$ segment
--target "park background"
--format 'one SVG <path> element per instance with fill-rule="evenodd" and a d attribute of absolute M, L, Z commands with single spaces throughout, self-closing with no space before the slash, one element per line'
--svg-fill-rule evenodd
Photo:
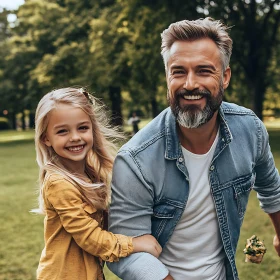
<path fill-rule="evenodd" d="M 216 19 L 220 19 L 230 27 L 230 34 L 233 39 L 233 52 L 231 61 L 232 75 L 231 83 L 225 94 L 225 100 L 251 108 L 266 124 L 270 135 L 271 145 L 277 167 L 280 168 L 280 100 L 279 96 L 280 84 L 279 78 L 280 46 L 280 0 L 198 0 L 194 1 L 168 0 L 26 0 L 24 4 L 13 10 L 2 7 L 0 2 L 0 225 L 0 280 L 33 280 L 41 251 L 43 247 L 43 217 L 30 214 L 29 210 L 36 206 L 36 183 L 38 170 L 36 165 L 33 139 L 34 133 L 34 112 L 39 99 L 51 89 L 75 85 L 85 87 L 104 102 L 112 115 L 112 124 L 121 125 L 126 132 L 132 129 L 125 125 L 132 111 L 136 111 L 141 118 L 141 128 L 167 106 L 164 68 L 160 54 L 160 33 L 172 22 L 184 19 L 195 19 L 210 16 Z M 260 210 L 255 192 L 251 192 L 248 208 L 242 228 L 236 258 L 241 280 L 280 280 L 280 262 L 272 246 L 273 228 L 267 215 Z M 258 265 L 245 263 L 242 251 L 247 240 L 253 233 L 264 239 L 268 250 L 262 264 Z M 106 270 L 107 278 L 111 280 L 118 279 Z"/>

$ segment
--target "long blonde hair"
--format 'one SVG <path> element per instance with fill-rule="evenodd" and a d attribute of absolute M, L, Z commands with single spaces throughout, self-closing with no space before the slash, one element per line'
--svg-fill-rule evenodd
<path fill-rule="evenodd" d="M 45 182 L 50 174 L 59 174 L 73 183 L 74 186 L 78 188 L 85 198 L 88 203 L 99 209 L 106 209 L 110 199 L 110 184 L 113 162 L 117 149 L 116 140 L 123 138 L 122 134 L 116 129 L 110 126 L 102 104 L 98 100 L 81 88 L 76 88 L 71 87 L 67 88 L 63 88 L 51 91 L 42 98 L 37 106 L 35 118 L 35 140 L 36 158 L 39 168 L 39 195 L 38 200 L 40 208 L 32 210 L 32 212 L 45 214 L 45 203 L 43 195 L 43 190 Z M 88 183 L 79 176 L 68 171 L 62 163 L 52 147 L 45 145 L 43 140 L 45 136 L 48 125 L 50 112 L 60 104 L 66 104 L 83 110 L 90 118 L 92 125 L 94 144 L 87 156 L 85 170 L 93 183 Z"/>

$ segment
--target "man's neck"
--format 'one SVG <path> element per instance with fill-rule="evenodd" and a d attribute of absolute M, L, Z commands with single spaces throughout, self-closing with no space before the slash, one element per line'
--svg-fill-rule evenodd
<path fill-rule="evenodd" d="M 216 112 L 212 118 L 211 119 L 211 120 L 201 126 L 200 127 L 191 129 L 182 127 L 183 126 L 178 125 L 177 129 L 179 138 L 180 141 L 182 146 L 189 151 L 195 154 L 204 154 L 208 152 L 212 145 L 216 137 L 218 130 L 219 126 L 218 121 L 217 115 L 218 117 L 218 112 Z"/>

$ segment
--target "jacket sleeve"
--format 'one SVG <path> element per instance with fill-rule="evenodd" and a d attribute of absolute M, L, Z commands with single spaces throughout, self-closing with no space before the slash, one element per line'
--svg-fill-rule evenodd
<path fill-rule="evenodd" d="M 112 184 L 112 202 L 110 206 L 109 217 L 109 230 L 115 233 L 126 234 L 133 236 L 140 236 L 146 234 L 151 234 L 151 219 L 153 212 L 153 203 L 154 195 L 152 187 L 146 182 L 141 172 L 141 168 L 136 163 L 129 152 L 122 151 L 118 155 L 114 164 Z M 157 258 L 147 253 L 136 253 L 124 259 L 117 263 L 108 264 L 109 269 L 111 270 L 122 279 L 126 280 L 163 280 L 168 274 L 168 270 Z"/>
<path fill-rule="evenodd" d="M 254 189 L 257 193 L 258 198 L 260 202 L 260 205 L 266 213 L 274 213 L 280 211 L 280 180 L 279 173 L 275 165 L 274 159 L 270 148 L 269 141 L 269 137 L 266 129 L 263 123 L 259 119 L 258 140 L 258 159 L 255 168 L 256 175 L 256 179 Z"/>
<path fill-rule="evenodd" d="M 132 237 L 129 237 L 112 233 L 104 230 L 100 227 L 98 222 L 94 219 L 90 217 L 84 208 L 84 202 L 81 194 L 78 189 L 65 179 L 58 179 L 53 181 L 46 187 L 45 192 L 48 201 L 56 211 L 65 230 L 73 237 L 76 242 L 82 249 L 95 256 L 101 257 L 103 260 L 111 262 L 114 261 L 118 261 L 120 257 L 125 257 L 131 254 L 133 250 Z M 92 209 L 93 213 L 97 209 Z"/>

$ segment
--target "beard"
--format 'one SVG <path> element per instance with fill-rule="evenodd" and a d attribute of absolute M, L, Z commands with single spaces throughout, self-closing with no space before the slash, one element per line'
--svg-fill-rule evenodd
<path fill-rule="evenodd" d="M 182 126 L 186 128 L 197 128 L 206 123 L 212 118 L 214 114 L 219 108 L 222 102 L 224 94 L 224 89 L 221 81 L 219 88 L 217 96 L 212 96 L 211 92 L 207 90 L 197 90 L 197 89 L 190 91 L 184 89 L 178 90 L 175 94 L 175 98 L 171 101 L 168 93 L 168 102 L 175 117 L 178 123 Z M 186 94 L 191 95 L 200 95 L 206 98 L 206 106 L 202 109 L 196 105 L 186 105 L 180 108 L 180 101 L 179 103 L 180 98 Z"/>

